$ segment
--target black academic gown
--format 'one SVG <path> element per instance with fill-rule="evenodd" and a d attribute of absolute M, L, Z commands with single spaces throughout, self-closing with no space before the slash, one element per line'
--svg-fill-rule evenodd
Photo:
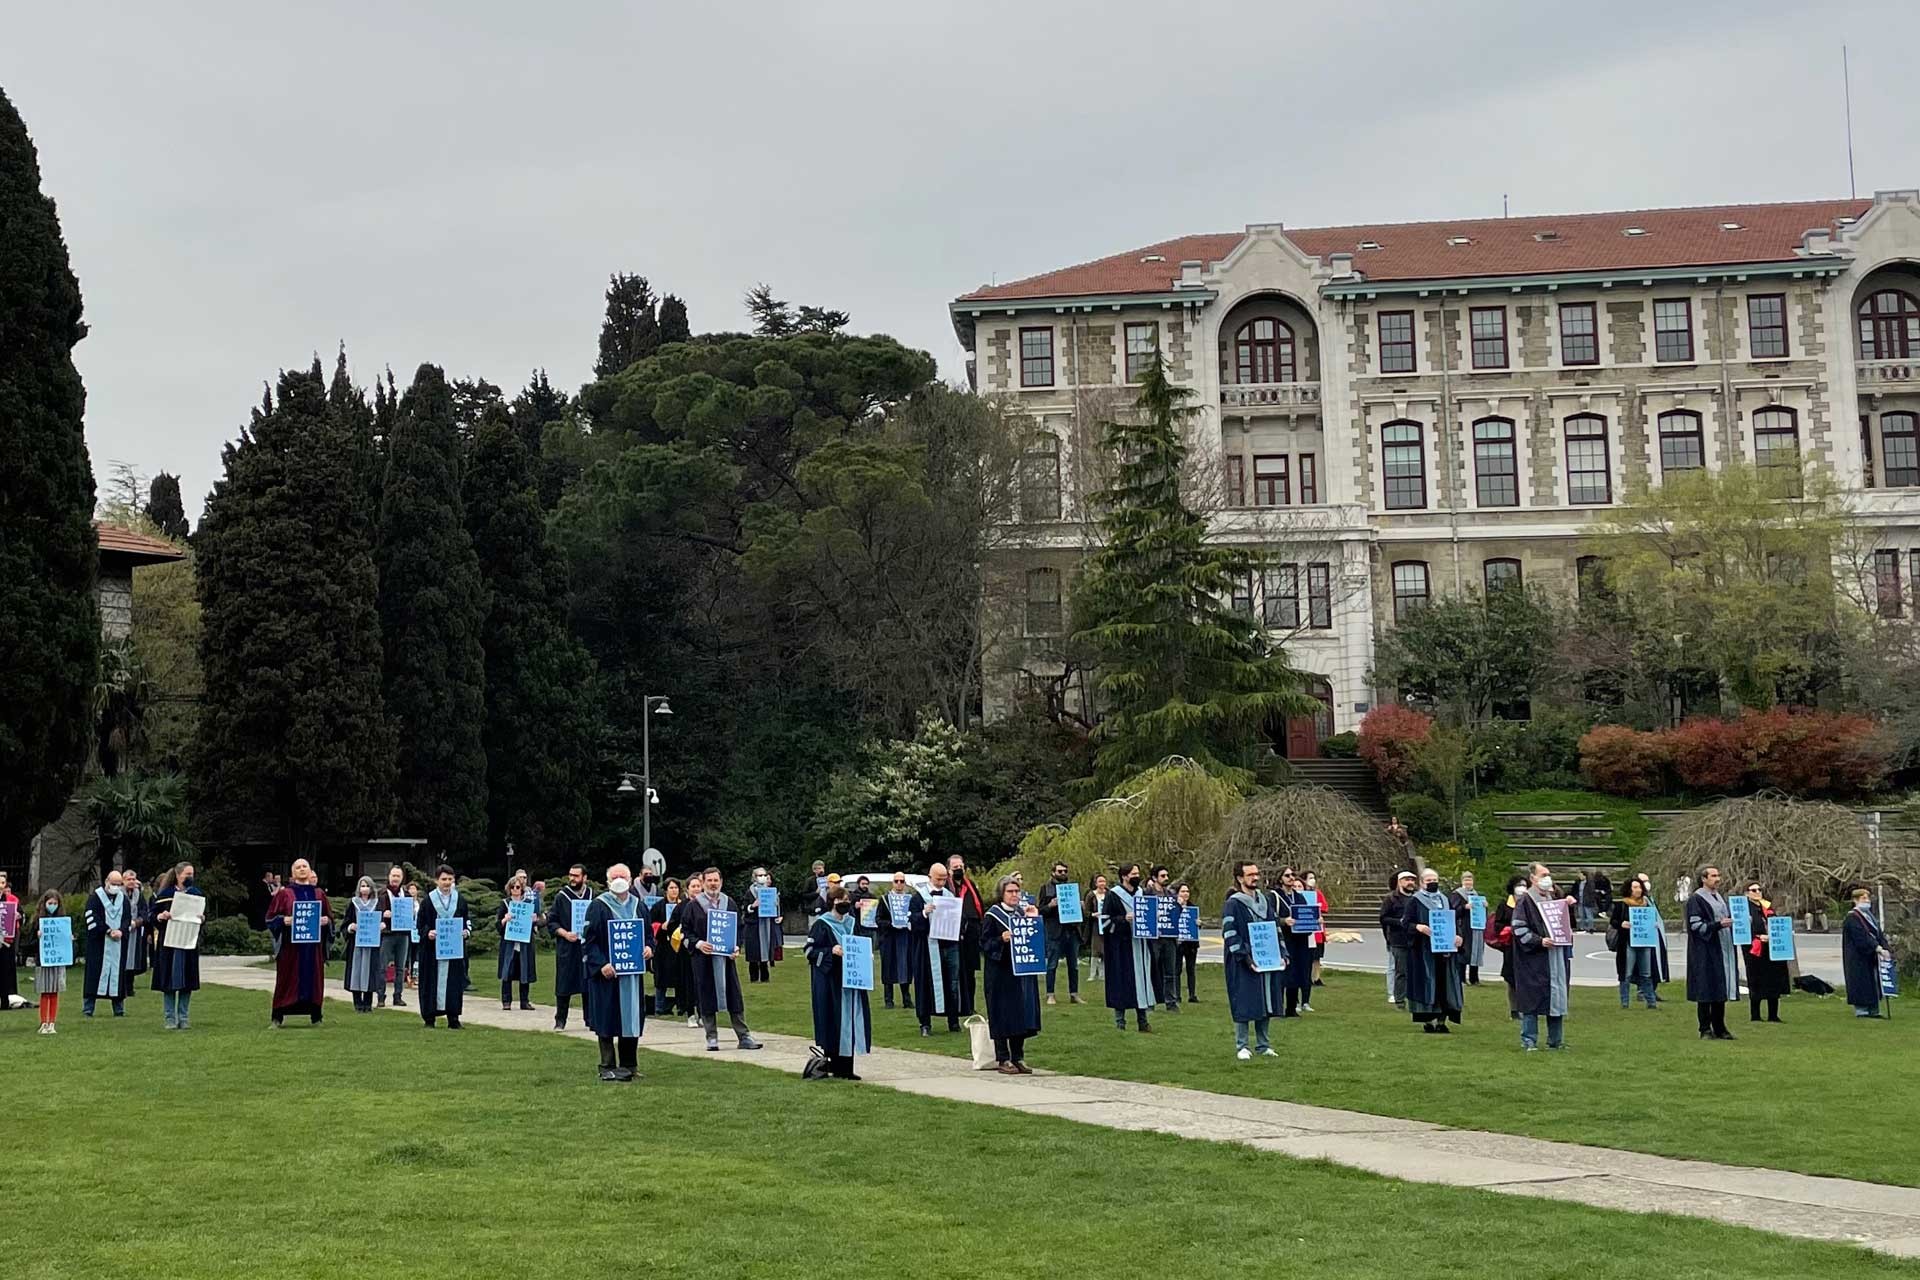
<path fill-rule="evenodd" d="M 1005 905 L 996 904 L 989 908 L 982 922 L 979 938 L 983 964 L 984 992 L 990 1034 L 996 1039 L 1029 1038 L 1039 1034 L 1041 1027 L 1038 978 L 1032 975 L 1020 976 L 1013 974 L 1013 947 L 1002 935 L 1011 930 L 1011 917 Z"/>
<path fill-rule="evenodd" d="M 963 902 L 958 944 L 960 956 L 960 1014 L 970 1016 L 976 1012 L 976 977 L 981 965 L 980 941 L 982 905 L 978 888 L 969 878 L 963 886 L 956 884 L 954 890 Z"/>
<path fill-rule="evenodd" d="M 891 894 L 890 890 L 880 896 L 876 916 L 876 948 L 881 980 L 884 985 L 907 985 L 913 980 L 911 960 L 913 940 L 912 916 L 923 900 L 911 890 L 906 891 L 908 924 L 897 929 L 892 923 Z"/>
<path fill-rule="evenodd" d="M 1532 945 L 1523 945 L 1517 936 L 1509 947 L 1513 971 L 1511 1006 L 1516 1012 L 1550 1016 L 1553 991 L 1551 949 L 1546 940 L 1549 935 L 1543 911 L 1529 894 L 1521 892 L 1511 913 L 1517 935 L 1523 924 L 1533 939 Z"/>
<path fill-rule="evenodd" d="M 815 1043 L 829 1058 L 851 1057 L 871 1049 L 871 1011 L 867 991 L 843 987 L 843 958 L 833 953 L 834 947 L 843 945 L 836 928 L 824 916 L 811 923 L 805 949 L 809 967 L 812 1022 Z"/>
<path fill-rule="evenodd" d="M 676 949 L 672 939 L 676 930 L 682 928 L 686 899 L 671 903 L 663 897 L 653 905 L 648 914 L 654 952 L 651 963 L 656 996 L 672 991 L 683 1008 L 692 1006 L 689 956 L 695 954 L 691 942 L 683 933 L 680 946 Z"/>
<path fill-rule="evenodd" d="M 1652 905 L 1644 900 L 1637 903 L 1625 898 L 1613 900 L 1609 915 L 1609 928 L 1620 934 L 1620 944 L 1615 954 L 1617 980 L 1626 982 L 1627 964 L 1631 949 L 1631 908 L 1636 905 L 1645 906 Z M 1658 985 L 1669 981 L 1669 963 L 1664 930 L 1660 929 L 1654 968 L 1654 980 Z"/>
<path fill-rule="evenodd" d="M 749 962 L 770 964 L 784 960 L 783 925 L 770 919 L 766 921 L 766 945 L 762 946 L 762 918 L 759 913 L 757 894 L 750 890 L 740 906 L 739 932 L 741 949 Z"/>
<path fill-rule="evenodd" d="M 419 1012 L 429 1026 L 444 1012 L 449 1021 L 456 1021 L 461 1017 L 468 965 L 466 957 L 449 961 L 444 1011 L 439 1008 L 439 962 L 436 958 L 436 940 L 429 933 L 441 927 L 469 929 L 470 905 L 466 894 L 458 894 L 453 915 L 442 920 L 432 894 L 428 892 L 419 901 L 416 920 L 421 941 L 417 994 Z"/>
<path fill-rule="evenodd" d="M 682 930 L 686 947 L 690 950 L 689 963 L 697 1008 L 702 1018 L 715 1017 L 723 1010 L 731 1014 L 745 1015 L 735 958 L 711 956 L 700 951 L 696 944 L 707 937 L 708 912 L 704 897 L 693 897 L 682 908 Z M 717 910 L 737 910 L 733 900 L 723 893 L 719 898 Z M 744 917 L 740 917 L 740 931 L 744 933 Z"/>
<path fill-rule="evenodd" d="M 616 914 L 605 896 L 597 897 L 589 907 L 582 947 L 587 986 L 583 1003 L 586 1025 L 599 1036 L 615 1039 L 638 1038 L 643 1034 L 648 1002 L 644 974 L 605 977 L 600 970 L 609 963 L 608 926 Z M 623 1009 L 622 988 L 629 982 L 633 983 L 635 997 L 630 1008 Z M 635 902 L 635 919 L 646 922 L 647 910 L 643 900 Z"/>
<path fill-rule="evenodd" d="M 1419 932 L 1418 925 L 1432 926 L 1432 918 L 1442 913 L 1458 918 L 1451 904 L 1430 905 L 1417 894 L 1408 897 L 1403 916 L 1414 942 L 1407 950 L 1407 1000 L 1414 1021 L 1429 1024 L 1440 1021 L 1460 1022 L 1463 1009 L 1464 949 L 1446 954 L 1434 953 L 1429 936 Z M 1465 944 L 1465 934 L 1456 928 L 1456 936 Z"/>
<path fill-rule="evenodd" d="M 1281 976 L 1283 988 L 1289 987 L 1302 991 L 1310 991 L 1312 983 L 1313 930 L 1295 930 L 1292 925 L 1291 907 L 1297 902 L 1302 905 L 1317 905 L 1318 898 L 1310 892 L 1296 892 L 1289 894 L 1281 894 L 1281 911 L 1278 918 L 1281 940 L 1287 952 L 1287 967 Z"/>
<path fill-rule="evenodd" d="M 198 990 L 200 986 L 199 949 L 175 949 L 165 945 L 167 922 L 155 920 L 156 933 L 152 967 L 152 988 L 157 991 L 188 992 Z M 205 896 L 196 885 L 183 888 L 171 887 L 165 890 L 152 901 L 152 914 L 156 917 L 162 912 L 169 912 L 176 893 L 183 893 L 195 896 Z"/>
<path fill-rule="evenodd" d="M 1715 1003 L 1738 999 L 1738 992 L 1730 988 L 1720 939 L 1722 935 L 1731 933 L 1731 928 L 1721 929 L 1715 916 L 1714 908 L 1702 892 L 1696 891 L 1688 900 L 1685 916 L 1688 938 L 1687 1000 L 1697 1003 Z M 1755 937 L 1764 936 L 1764 923 L 1756 920 Z"/>
<path fill-rule="evenodd" d="M 110 995 L 101 990 L 106 974 L 105 960 L 109 939 L 106 909 L 100 890 L 96 890 L 87 897 L 84 917 L 85 931 L 83 976 L 85 997 L 121 1000 L 127 994 L 130 983 L 126 970 L 124 957 L 131 944 L 133 906 L 123 893 L 121 897 L 120 933 L 121 958 L 117 966 L 114 994 Z"/>
<path fill-rule="evenodd" d="M 152 897 L 144 893 L 128 899 L 133 912 L 134 925 L 127 935 L 128 944 L 123 954 L 126 971 L 130 977 L 145 973 L 149 966 L 151 951 L 151 934 L 154 910 Z"/>
<path fill-rule="evenodd" d="M 1736 949 L 1743 958 L 1749 995 L 1765 999 L 1784 997 L 1791 993 L 1791 978 L 1788 961 L 1771 959 L 1765 920 L 1775 913 L 1750 902 L 1753 923 L 1754 945 Z"/>
<path fill-rule="evenodd" d="M 917 894 L 909 910 L 910 932 L 910 963 L 914 993 L 914 1005 L 923 1024 L 929 1024 L 934 1016 L 953 1018 L 960 1016 L 961 952 L 960 943 L 933 939 L 930 932 L 931 922 L 925 911 L 928 902 Z M 929 891 L 931 896 L 951 896 L 942 891 Z"/>
<path fill-rule="evenodd" d="M 558 998 L 584 994 L 586 987 L 584 942 L 569 942 L 559 936 L 561 930 L 572 931 L 572 902 L 578 900 L 592 901 L 592 890 L 584 887 L 576 892 L 569 886 L 563 886 L 556 895 L 547 916 L 546 928 L 554 943 L 554 997 Z"/>
<path fill-rule="evenodd" d="M 1855 908 L 1849 911 L 1843 924 L 1842 953 L 1846 1000 L 1850 1007 L 1877 1010 L 1881 999 L 1878 949 L 1891 949 L 1885 934 L 1870 914 Z"/>

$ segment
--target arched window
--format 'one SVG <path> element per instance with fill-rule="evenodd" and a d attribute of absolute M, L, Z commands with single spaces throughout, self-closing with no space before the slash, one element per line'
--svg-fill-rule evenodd
<path fill-rule="evenodd" d="M 1595 414 L 1578 414 L 1567 418 L 1564 423 L 1568 502 L 1577 505 L 1605 504 L 1611 502 L 1611 476 L 1606 418 Z"/>
<path fill-rule="evenodd" d="M 1887 412 L 1881 416 L 1882 453 L 1886 485 L 1890 487 L 1920 485 L 1920 419 L 1913 412 Z"/>
<path fill-rule="evenodd" d="M 1522 579 L 1521 562 L 1516 558 L 1490 558 L 1483 563 L 1483 582 L 1485 595 L 1490 599 L 1496 591 L 1520 587 Z"/>
<path fill-rule="evenodd" d="M 1519 506 L 1514 422 L 1508 418 L 1490 417 L 1478 420 L 1473 424 L 1474 456 L 1477 505 L 1484 507 L 1512 507 Z"/>
<path fill-rule="evenodd" d="M 1235 339 L 1237 382 L 1242 385 L 1255 384 L 1288 383 L 1295 381 L 1294 341 L 1292 331 L 1286 324 L 1272 318 L 1257 318 L 1240 326 Z"/>
<path fill-rule="evenodd" d="M 1430 595 L 1428 565 L 1421 561 L 1394 562 L 1391 569 L 1394 621 L 1403 621 L 1414 610 L 1425 607 L 1429 603 Z"/>
<path fill-rule="evenodd" d="M 1704 441 L 1701 416 L 1693 411 L 1675 410 L 1660 414 L 1657 420 L 1661 469 L 1663 474 L 1704 468 Z"/>
<path fill-rule="evenodd" d="M 1800 497 L 1800 456 L 1796 415 L 1793 410 L 1782 407 L 1770 407 L 1755 411 L 1752 416 L 1754 459 L 1756 466 L 1762 469 L 1777 470 L 1778 484 L 1787 496 Z"/>
<path fill-rule="evenodd" d="M 1382 468 L 1386 510 L 1421 510 L 1427 505 L 1423 438 L 1425 432 L 1421 423 L 1403 420 L 1387 423 L 1382 429 Z"/>
<path fill-rule="evenodd" d="M 1060 442 L 1056 436 L 1043 432 L 1030 441 L 1022 454 L 1020 474 L 1020 505 L 1022 522 L 1030 522 L 1059 519 L 1061 515 Z"/>
<path fill-rule="evenodd" d="M 1864 360 L 1909 359 L 1920 354 L 1920 305 L 1910 293 L 1889 289 L 1876 292 L 1860 304 L 1857 315 L 1860 358 Z"/>
<path fill-rule="evenodd" d="M 1057 636 L 1062 630 L 1062 612 L 1060 575 L 1056 570 L 1045 568 L 1028 570 L 1026 576 L 1025 633 L 1030 636 Z"/>

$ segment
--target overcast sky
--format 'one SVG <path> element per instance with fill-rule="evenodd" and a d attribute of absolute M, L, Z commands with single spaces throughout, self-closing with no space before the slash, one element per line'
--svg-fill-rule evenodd
<path fill-rule="evenodd" d="M 1840 44 L 1850 44 L 1858 190 L 1920 185 L 1920 120 L 1911 60 L 1920 43 L 1920 3 L 1861 0 L 1841 8 L 1766 0 L 1596 4 L 1396 3 L 936 3 L 932 0 L 674 6 L 486 0 L 395 5 L 76 3 L 7 5 L 0 82 L 28 121 L 80 280 L 92 333 L 78 350 L 97 475 L 113 460 L 181 473 L 190 514 L 218 474 L 219 454 L 275 372 L 345 344 L 362 382 L 389 364 L 404 383 L 421 360 L 517 389 L 536 366 L 570 390 L 590 376 L 607 274 L 633 270 L 687 299 L 695 331 L 746 327 L 740 294 L 761 279 L 789 298 L 848 309 L 859 332 L 886 332 L 935 354 L 950 378 L 964 372 L 944 304 L 968 289 L 1178 235 L 1277 220 L 1296 226 L 1441 217 L 1533 213 L 1846 195 Z"/>

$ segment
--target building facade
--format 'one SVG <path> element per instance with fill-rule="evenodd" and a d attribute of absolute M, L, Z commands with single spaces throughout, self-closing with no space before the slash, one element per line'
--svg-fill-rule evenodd
<path fill-rule="evenodd" d="M 1132 400 L 1131 386 L 1156 353 L 1193 396 L 1194 491 L 1217 537 L 1259 547 L 1275 564 L 1234 594 L 1313 677 L 1326 713 L 1274 736 L 1286 755 L 1311 754 L 1326 735 L 1353 727 L 1380 694 L 1368 684 L 1377 632 L 1434 597 L 1520 581 L 1573 591 L 1593 514 L 1677 471 L 1743 460 L 1760 466 L 1818 464 L 1837 479 L 1874 544 L 1873 569 L 1883 608 L 1920 608 L 1920 192 L 1902 189 L 1850 200 L 1294 230 L 1275 223 L 1175 240 L 960 296 L 949 308 L 979 392 L 1011 397 L 1036 429 L 1022 466 L 1020 508 L 994 554 L 1013 638 L 989 683 L 989 715 L 1022 687 L 1075 681 L 1061 661 L 1066 603 L 1094 532 L 1084 495 L 1099 487 L 1098 423 Z"/>

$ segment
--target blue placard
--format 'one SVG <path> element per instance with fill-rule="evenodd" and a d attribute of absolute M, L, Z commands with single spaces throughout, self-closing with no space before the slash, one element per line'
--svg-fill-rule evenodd
<path fill-rule="evenodd" d="M 1011 937 L 1012 970 L 1015 976 L 1037 976 L 1046 972 L 1046 951 L 1042 918 L 1021 915 L 1014 918 L 1009 930 Z"/>
<path fill-rule="evenodd" d="M 1277 921 L 1252 921 L 1247 928 L 1247 940 L 1252 966 L 1258 972 L 1276 972 L 1284 967 L 1278 934 Z"/>
<path fill-rule="evenodd" d="M 645 921 L 637 918 L 627 919 L 614 918 L 608 921 L 608 963 L 613 967 L 616 976 L 631 976 L 643 973 L 645 965 Z"/>
<path fill-rule="evenodd" d="M 1431 953 L 1439 955 L 1451 955 L 1457 948 L 1458 940 L 1456 915 L 1449 908 L 1430 912 L 1426 920 L 1430 930 L 1429 940 Z"/>
<path fill-rule="evenodd" d="M 293 903 L 291 934 L 291 941 L 296 945 L 319 944 L 322 940 L 322 903 L 317 900 L 306 900 Z"/>
<path fill-rule="evenodd" d="M 1897 967 L 1891 956 L 1880 959 L 1878 968 L 1881 994 L 1885 997 L 1894 997 L 1898 995 Z"/>
<path fill-rule="evenodd" d="M 1178 903 L 1171 893 L 1164 893 L 1153 898 L 1155 906 L 1155 936 L 1159 938 L 1176 938 L 1178 933 Z"/>
<path fill-rule="evenodd" d="M 778 887 L 766 886 L 756 888 L 756 911 L 762 917 L 771 918 L 779 915 L 778 894 Z"/>
<path fill-rule="evenodd" d="M 1732 924 L 1733 941 L 1736 946 L 1749 946 L 1753 940 L 1750 901 L 1742 895 L 1728 899 L 1729 913 Z"/>
<path fill-rule="evenodd" d="M 1157 937 L 1157 910 L 1154 905 L 1155 899 L 1142 894 L 1136 894 L 1131 915 L 1131 936 L 1136 939 L 1152 939 Z"/>
<path fill-rule="evenodd" d="M 1180 909 L 1178 921 L 1178 936 L 1180 940 L 1197 943 L 1199 939 L 1199 908 L 1195 906 L 1187 906 Z"/>
<path fill-rule="evenodd" d="M 1795 959 L 1793 920 L 1789 915 L 1774 915 L 1767 918 L 1769 958 L 1774 961 L 1791 961 Z"/>
<path fill-rule="evenodd" d="M 434 927 L 435 937 L 435 960 L 459 960 L 464 958 L 464 924 L 458 917 L 450 915 L 437 919 Z"/>
<path fill-rule="evenodd" d="M 873 944 L 870 938 L 855 934 L 842 939 L 842 989 L 870 991 L 874 989 L 873 956 Z"/>
<path fill-rule="evenodd" d="M 1629 946 L 1656 948 L 1659 944 L 1658 916 L 1655 908 L 1647 906 L 1629 908 L 1630 926 Z"/>
<path fill-rule="evenodd" d="M 39 965 L 48 968 L 65 968 L 74 963 L 72 923 L 70 918 L 63 916 L 41 917 L 39 924 Z"/>
<path fill-rule="evenodd" d="M 1469 895 L 1470 919 L 1470 927 L 1476 932 L 1484 931 L 1487 924 L 1487 901 L 1484 895 L 1473 894 Z"/>
<path fill-rule="evenodd" d="M 588 910 L 591 904 L 592 898 L 570 898 L 570 918 L 569 931 L 583 936 L 586 926 Z"/>
<path fill-rule="evenodd" d="M 379 947 L 381 940 L 381 913 L 376 909 L 358 908 L 356 912 L 356 922 L 355 939 L 357 947 Z"/>
<path fill-rule="evenodd" d="M 522 899 L 507 903 L 507 920 L 503 936 L 505 941 L 517 943 L 531 942 L 533 925 L 534 905 L 530 900 Z"/>
<path fill-rule="evenodd" d="M 1290 924 L 1293 932 L 1315 933 L 1320 932 L 1323 926 L 1322 915 L 1317 899 L 1304 902 L 1296 899 L 1290 902 Z"/>
<path fill-rule="evenodd" d="M 1083 922 L 1084 918 L 1080 887 L 1078 883 L 1069 882 L 1056 885 L 1057 918 L 1060 924 L 1077 924 Z"/>
<path fill-rule="evenodd" d="M 707 921 L 707 941 L 713 953 L 725 956 L 736 954 L 738 943 L 738 912 L 715 910 L 708 913 Z"/>
<path fill-rule="evenodd" d="M 415 928 L 417 903 L 410 897 L 403 895 L 391 896 L 390 905 L 391 918 L 388 926 L 395 932 L 410 932 Z"/>
<path fill-rule="evenodd" d="M 887 898 L 887 914 L 893 919 L 893 927 L 897 929 L 913 929 L 913 917 L 907 914 L 913 907 L 913 893 L 888 893 Z"/>

